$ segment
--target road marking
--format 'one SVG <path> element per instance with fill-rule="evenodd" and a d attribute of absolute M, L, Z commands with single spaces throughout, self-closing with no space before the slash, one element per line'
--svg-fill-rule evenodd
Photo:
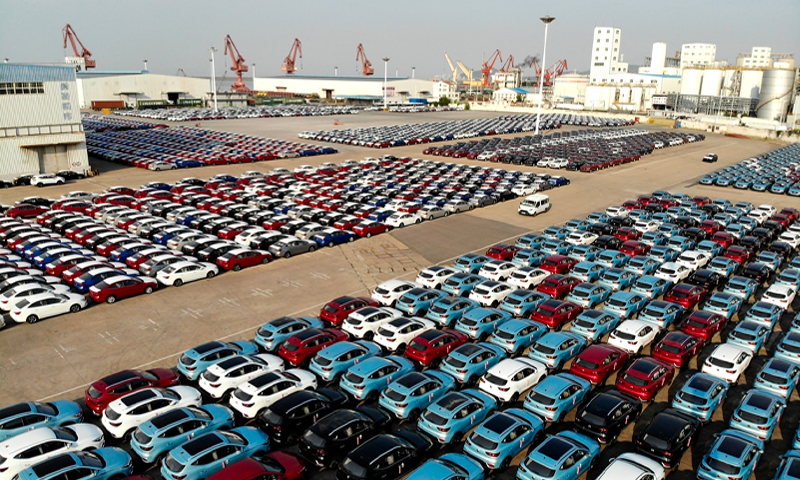
<path fill-rule="evenodd" d="M 186 308 L 181 310 L 182 314 L 182 316 L 189 316 L 195 319 L 197 319 L 203 316 L 201 312 L 203 312 L 201 310 L 197 310 L 189 308 Z"/>
<path fill-rule="evenodd" d="M 282 283 L 281 284 L 286 287 L 298 288 L 302 288 L 303 284 L 299 282 L 290 280 L 284 280 L 280 282 Z"/>
<path fill-rule="evenodd" d="M 68 353 L 73 351 L 76 350 L 76 347 L 64 347 L 63 345 L 59 344 L 59 347 L 63 352 Z"/>
<path fill-rule="evenodd" d="M 328 275 L 320 272 L 318 272 L 314 271 L 316 272 L 311 272 L 310 275 L 315 278 L 322 279 L 328 279 L 332 278 Z"/>
<path fill-rule="evenodd" d="M 253 289 L 252 290 L 252 296 L 260 296 L 268 298 L 274 296 L 274 295 L 271 289 L 267 289 L 255 288 Z"/>
<path fill-rule="evenodd" d="M 236 300 L 228 299 L 227 297 L 223 297 L 218 300 L 221 305 L 226 306 L 232 306 L 239 307 L 240 305 L 238 301 Z"/>

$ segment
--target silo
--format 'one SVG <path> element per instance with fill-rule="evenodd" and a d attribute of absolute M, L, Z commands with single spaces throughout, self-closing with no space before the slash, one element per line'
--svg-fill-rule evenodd
<path fill-rule="evenodd" d="M 757 99 L 760 98 L 760 87 L 762 83 L 763 71 L 759 70 L 741 70 L 741 83 L 739 95 L 740 98 L 753 98 Z"/>
<path fill-rule="evenodd" d="M 691 68 L 687 68 L 683 70 L 681 80 L 681 87 L 680 91 L 681 95 L 699 95 L 703 76 L 703 70 Z"/>
<path fill-rule="evenodd" d="M 763 72 L 761 87 L 759 107 L 757 111 L 757 117 L 762 119 L 775 120 L 781 120 L 784 114 L 786 113 L 794 85 L 795 71 L 788 69 L 770 69 Z"/>
<path fill-rule="evenodd" d="M 704 71 L 702 86 L 700 94 L 704 96 L 719 96 L 720 94 L 723 76 L 723 71 L 720 69 L 708 69 Z"/>

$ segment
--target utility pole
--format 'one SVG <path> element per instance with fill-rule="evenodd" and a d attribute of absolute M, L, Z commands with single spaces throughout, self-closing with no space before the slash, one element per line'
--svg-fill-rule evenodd
<path fill-rule="evenodd" d="M 217 95 L 217 91 L 215 73 L 215 64 L 214 53 L 218 50 L 212 46 L 210 49 L 211 56 L 212 84 L 212 90 L 214 107 L 214 111 L 218 113 Z"/>
<path fill-rule="evenodd" d="M 545 24 L 545 34 L 542 63 L 542 73 L 540 74 L 539 89 L 539 99 L 537 111 L 537 117 L 536 122 L 535 135 L 539 134 L 541 110 L 541 106 L 543 102 L 543 75 L 546 64 L 546 54 L 547 36 L 549 24 L 553 22 L 555 18 L 548 15 L 539 19 Z"/>
<path fill-rule="evenodd" d="M 385 63 L 384 87 L 383 89 L 384 91 L 384 109 L 388 109 L 387 100 L 388 91 L 387 90 L 387 79 L 388 65 L 388 61 L 391 60 L 387 57 L 384 57 L 383 60 Z"/>

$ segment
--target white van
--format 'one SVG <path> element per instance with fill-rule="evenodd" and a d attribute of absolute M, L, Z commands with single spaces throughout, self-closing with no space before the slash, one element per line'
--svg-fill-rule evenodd
<path fill-rule="evenodd" d="M 519 215 L 525 215 L 534 216 L 540 213 L 550 211 L 551 205 L 549 196 L 542 194 L 535 194 L 526 197 L 520 205 L 518 211 Z"/>

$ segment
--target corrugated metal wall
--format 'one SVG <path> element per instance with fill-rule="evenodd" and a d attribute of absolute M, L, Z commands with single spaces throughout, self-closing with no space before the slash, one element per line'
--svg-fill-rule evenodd
<path fill-rule="evenodd" d="M 44 94 L 24 94 L 0 95 L 0 128 L 34 127 L 56 125 L 81 124 L 80 111 L 77 87 L 74 70 L 70 67 L 8 64 L 0 64 L 0 82 L 44 82 Z"/>
<path fill-rule="evenodd" d="M 210 91 L 210 80 L 197 78 L 150 74 L 135 74 L 131 75 L 101 76 L 95 77 L 87 76 L 79 79 L 80 96 L 81 108 L 90 108 L 92 101 L 105 100 L 122 100 L 129 102 L 146 99 L 167 100 L 167 92 L 184 92 L 181 98 L 190 98 L 205 99 Z M 120 96 L 120 92 L 140 92 L 140 95 L 132 96 Z"/>
<path fill-rule="evenodd" d="M 39 148 L 54 149 L 53 145 L 61 145 L 56 149 L 66 148 L 66 156 L 59 152 L 54 163 L 46 165 L 45 174 L 66 169 L 82 172 L 89 169 L 88 158 L 84 133 L 41 135 L 0 138 L 0 178 L 9 180 L 23 174 L 40 173 Z"/>

